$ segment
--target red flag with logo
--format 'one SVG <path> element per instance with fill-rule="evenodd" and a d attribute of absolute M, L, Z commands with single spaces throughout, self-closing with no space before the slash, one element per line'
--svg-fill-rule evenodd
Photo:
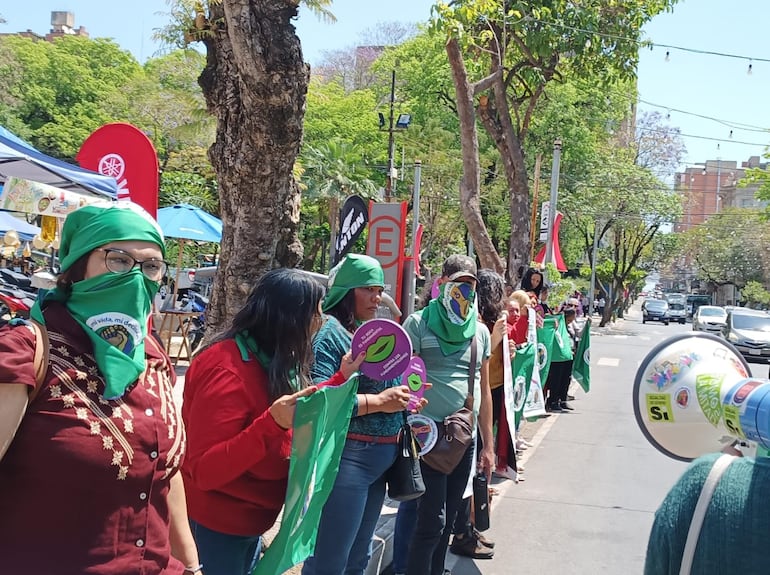
<path fill-rule="evenodd" d="M 115 178 L 118 183 L 118 199 L 130 200 L 140 205 L 154 217 L 157 217 L 159 183 L 157 154 L 151 140 L 140 130 L 129 123 L 112 123 L 100 127 L 86 139 L 76 157 L 79 164 L 83 167 Z"/>

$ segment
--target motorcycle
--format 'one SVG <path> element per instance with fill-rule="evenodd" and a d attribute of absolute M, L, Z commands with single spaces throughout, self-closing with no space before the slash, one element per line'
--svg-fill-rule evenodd
<path fill-rule="evenodd" d="M 200 314 L 193 316 L 187 320 L 191 324 L 188 330 L 188 341 L 191 353 L 195 353 L 200 346 L 204 338 L 205 332 L 205 313 L 210 300 L 197 292 L 190 290 L 184 295 L 180 301 L 182 305 L 182 310 L 190 312 L 200 312 Z"/>

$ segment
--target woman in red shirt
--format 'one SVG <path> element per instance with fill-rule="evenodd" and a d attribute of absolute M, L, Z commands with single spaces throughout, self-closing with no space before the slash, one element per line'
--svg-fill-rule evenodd
<path fill-rule="evenodd" d="M 182 478 L 177 472 L 185 451 L 185 434 L 173 396 L 174 372 L 164 351 L 146 331 L 152 300 L 166 271 L 163 235 L 151 216 L 128 201 L 102 205 L 90 205 L 70 213 L 63 226 L 59 255 L 62 271 L 55 289 L 42 296 L 32 309 L 32 317 L 47 330 L 38 344 L 48 343 L 49 359 L 44 376 L 37 377 L 35 356 L 38 342 L 32 325 L 5 328 L 0 334 L 0 574 L 115 575 L 131 573 L 146 575 L 175 575 L 200 573 L 200 564 L 188 523 Z"/>
<path fill-rule="evenodd" d="M 192 529 L 207 575 L 244 575 L 252 571 L 259 558 L 262 534 L 273 525 L 283 504 L 287 485 L 292 436 L 291 427 L 297 399 L 312 394 L 318 386 L 310 386 L 308 370 L 313 361 L 311 341 L 321 324 L 321 303 L 325 291 L 318 282 L 299 270 L 275 269 L 262 276 L 228 329 L 195 356 L 186 374 L 182 414 L 188 435 L 188 454 L 182 468 Z M 344 360 L 339 371 L 323 385 L 341 384 L 356 370 L 365 356 L 362 352 L 356 361 Z"/>

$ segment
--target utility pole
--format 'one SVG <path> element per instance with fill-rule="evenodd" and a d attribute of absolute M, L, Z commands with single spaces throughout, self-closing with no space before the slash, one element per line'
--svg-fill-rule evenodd
<path fill-rule="evenodd" d="M 385 201 L 390 203 L 394 194 L 395 181 L 394 172 L 394 144 L 394 113 L 396 69 L 392 71 L 390 98 L 389 121 L 388 134 L 389 132 L 388 153 L 388 168 L 387 181 L 385 193 Z"/>
<path fill-rule="evenodd" d="M 403 276 L 405 287 L 403 291 L 405 296 L 402 300 L 402 305 L 405 309 L 405 318 L 413 313 L 415 306 L 416 284 L 416 268 L 419 258 L 419 253 L 417 253 L 417 244 L 420 213 L 421 171 L 421 160 L 415 160 L 414 177 L 412 234 L 411 249 L 411 261 L 407 260 Z"/>
<path fill-rule="evenodd" d="M 560 139 L 554 140 L 553 151 L 553 157 L 551 178 L 550 201 L 548 220 L 548 226 L 544 264 L 552 261 L 553 257 L 554 227 L 557 206 L 560 162 L 560 158 L 562 143 Z"/>
<path fill-rule="evenodd" d="M 589 317 L 593 316 L 595 294 L 596 272 L 596 259 L 598 247 L 598 241 L 600 226 L 598 219 L 595 223 L 592 254 L 591 259 L 591 275 L 589 295 Z"/>

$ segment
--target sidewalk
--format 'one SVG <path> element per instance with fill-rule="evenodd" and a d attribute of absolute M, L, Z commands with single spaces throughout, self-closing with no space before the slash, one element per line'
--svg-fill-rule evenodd
<path fill-rule="evenodd" d="M 374 536 L 373 553 L 365 575 L 389 574 L 393 556 L 393 539 L 398 503 L 390 500 L 386 497 Z M 532 457 L 559 416 L 555 414 L 549 417 L 539 418 L 534 421 L 522 421 L 520 436 L 534 445 L 525 451 L 518 461 L 521 466 L 526 467 L 527 461 Z M 640 310 L 638 304 L 633 304 L 625 318 L 619 318 L 603 327 L 598 327 L 600 320 L 598 315 L 593 316 L 591 330 L 593 336 L 611 335 L 619 332 L 626 319 L 631 321 L 638 320 L 640 316 Z M 491 485 L 498 490 L 498 495 L 491 500 L 490 513 L 492 513 L 508 491 L 518 486 L 512 481 L 493 477 Z M 184 384 L 184 374 L 189 363 L 185 361 L 179 361 L 177 367 L 177 384 L 175 388 L 175 395 L 181 406 Z M 267 545 L 276 536 L 280 527 L 280 516 L 278 522 L 264 535 Z M 451 569 L 458 558 L 448 552 L 446 568 Z M 286 575 L 299 575 L 303 566 L 299 565 L 286 572 Z M 574 384 L 569 392 L 582 396 L 582 390 Z M 172 353 L 179 346 L 176 335 L 172 340 Z M 583 324 L 585 318 L 580 318 L 579 323 Z"/>

